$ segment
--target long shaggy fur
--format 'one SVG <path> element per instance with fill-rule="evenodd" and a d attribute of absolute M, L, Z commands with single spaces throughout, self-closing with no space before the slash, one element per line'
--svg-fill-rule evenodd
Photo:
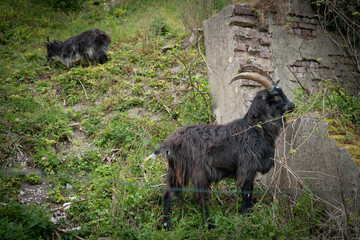
<path fill-rule="evenodd" d="M 97 62 L 102 64 L 107 61 L 107 51 L 109 46 L 111 42 L 111 38 L 103 31 L 98 29 L 95 29 L 84 32 L 77 36 L 70 38 L 64 42 L 59 41 L 55 41 L 51 43 L 47 43 L 47 58 L 51 64 L 54 59 L 58 60 L 68 67 L 70 67 L 77 63 L 95 63 Z"/>
<path fill-rule="evenodd" d="M 168 228 L 170 224 L 169 214 L 172 195 L 178 192 L 173 189 L 180 189 L 184 187 L 191 181 L 196 190 L 195 197 L 204 212 L 210 228 L 214 227 L 210 219 L 205 203 L 208 198 L 208 193 L 200 190 L 208 190 L 211 183 L 219 181 L 226 177 L 235 178 L 242 189 L 243 202 L 241 212 L 247 212 L 252 205 L 251 198 L 254 178 L 257 172 L 265 173 L 269 171 L 274 164 L 275 142 L 281 130 L 285 120 L 283 116 L 286 112 L 294 110 L 295 106 L 284 94 L 280 87 L 276 86 L 271 92 L 264 90 L 257 93 L 248 112 L 243 119 L 239 119 L 225 125 L 205 125 L 185 126 L 172 133 L 158 149 L 154 151 L 153 156 L 164 153 L 168 160 L 168 168 L 166 180 L 167 188 L 164 193 L 164 216 L 163 227 Z"/>

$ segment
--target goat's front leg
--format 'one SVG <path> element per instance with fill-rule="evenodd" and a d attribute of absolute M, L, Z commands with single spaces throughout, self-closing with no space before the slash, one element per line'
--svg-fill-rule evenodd
<path fill-rule="evenodd" d="M 242 193 L 242 203 L 241 214 L 247 213 L 251 211 L 252 203 L 253 184 L 253 179 L 249 180 L 245 180 L 243 185 L 241 195 Z"/>

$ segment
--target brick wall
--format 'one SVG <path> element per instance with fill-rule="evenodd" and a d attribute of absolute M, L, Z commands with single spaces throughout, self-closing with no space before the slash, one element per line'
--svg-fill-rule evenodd
<path fill-rule="evenodd" d="M 273 14 L 269 13 L 264 16 L 257 15 L 249 5 L 243 4 L 231 5 L 225 8 L 217 15 L 204 22 L 204 29 L 209 81 L 212 86 L 210 90 L 213 98 L 214 108 L 218 123 L 225 123 L 243 116 L 249 107 L 256 92 L 262 88 L 259 84 L 248 80 L 237 81 L 230 85 L 228 84 L 242 66 L 253 65 L 262 69 L 272 76 L 274 80 L 281 80 L 280 84 L 286 94 L 290 97 L 294 97 L 294 89 L 301 86 L 310 91 L 319 87 L 319 81 L 331 79 L 334 84 L 340 84 L 355 93 L 359 92 L 358 86 L 354 84 L 355 80 L 352 73 L 351 61 L 347 58 L 344 50 L 330 39 L 327 34 L 323 32 L 313 10 L 301 0 L 294 0 L 285 25 L 276 24 Z"/>
<path fill-rule="evenodd" d="M 249 5 L 235 5 L 230 25 L 234 33 L 235 48 L 234 53 L 240 68 L 245 65 L 253 65 L 258 67 L 270 74 L 274 72 L 274 65 L 272 61 L 272 42 L 276 41 L 269 30 L 269 24 L 261 22 L 255 13 Z M 292 62 L 285 62 L 286 67 L 290 69 L 292 73 L 289 76 L 289 80 L 299 85 L 305 86 L 309 89 L 318 87 L 318 81 L 330 79 L 335 83 L 339 83 L 344 86 L 349 86 L 349 89 L 353 89 L 353 85 L 351 84 L 354 80 L 351 70 L 351 61 L 344 55 L 338 52 L 332 53 L 330 50 L 327 56 L 329 61 L 323 62 L 321 58 L 307 58 L 303 56 Z M 288 21 L 286 25 L 281 27 L 285 28 L 285 33 L 306 42 L 312 41 L 316 41 L 317 33 L 321 30 L 318 19 L 315 17 L 306 16 L 290 13 L 288 17 Z M 256 87 L 260 85 L 251 81 L 242 80 L 242 86 Z M 246 101 L 245 106 L 250 104 Z M 246 100 L 251 97 L 245 97 Z"/>

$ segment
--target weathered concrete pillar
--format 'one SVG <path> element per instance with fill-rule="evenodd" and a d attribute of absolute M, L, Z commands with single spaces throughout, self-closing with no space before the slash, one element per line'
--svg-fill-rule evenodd
<path fill-rule="evenodd" d="M 249 5 L 231 5 L 221 10 L 219 14 L 210 19 L 204 21 L 204 31 L 209 80 L 214 112 L 218 123 L 226 123 L 244 116 L 256 92 L 263 88 L 257 84 L 250 81 L 238 81 L 230 85 L 228 84 L 239 68 L 245 65 L 254 65 L 271 74 L 274 80 L 280 79 L 283 90 L 289 96 L 294 96 L 293 90 L 300 85 L 310 90 L 317 85 L 318 81 L 331 78 L 335 81 L 340 77 L 344 84 L 351 77 L 347 69 L 349 62 L 341 49 L 327 38 L 322 32 L 310 7 L 300 0 L 294 0 L 289 15 L 289 20 L 286 26 L 275 24 L 271 13 L 262 19 L 257 16 Z M 266 184 L 276 183 L 285 189 L 296 189 L 299 182 L 309 187 L 319 196 L 329 202 L 328 206 L 338 207 L 342 209 L 359 209 L 360 179 L 360 167 L 354 162 L 346 149 L 338 147 L 333 140 L 327 138 L 327 126 L 315 116 L 308 116 L 297 120 L 286 132 L 286 137 L 279 138 L 278 153 L 275 157 L 278 164 L 273 173 L 269 173 L 263 178 Z M 281 175 L 273 176 L 281 166 Z M 352 199 L 352 202 L 344 202 L 344 198 Z"/>
<path fill-rule="evenodd" d="M 290 97 L 294 97 L 294 88 L 302 86 L 309 90 L 317 87 L 319 81 L 329 79 L 344 86 L 351 84 L 353 78 L 349 67 L 351 63 L 340 47 L 331 41 L 321 29 L 315 14 L 308 5 L 300 0 L 294 0 L 285 26 L 275 24 L 272 13 L 259 18 L 249 5 L 231 5 L 222 9 L 218 15 L 203 22 L 209 79 L 213 101 L 213 109 L 219 123 L 225 123 L 243 116 L 246 112 L 255 93 L 262 88 L 258 84 L 245 80 L 228 85 L 228 83 L 235 74 L 238 69 L 245 65 L 254 65 L 271 74 L 274 80 L 280 79 L 283 90 Z M 359 90 L 350 85 L 350 90 Z"/>

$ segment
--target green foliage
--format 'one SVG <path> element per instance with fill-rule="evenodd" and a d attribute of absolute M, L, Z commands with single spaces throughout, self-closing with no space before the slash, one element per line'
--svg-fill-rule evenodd
<path fill-rule="evenodd" d="M 322 0 L 312 1 L 312 7 L 318 12 L 320 20 L 324 21 L 328 30 L 333 31 L 337 31 L 344 35 L 348 35 L 351 43 L 355 43 L 359 41 L 360 36 L 357 30 L 353 29 L 352 25 L 356 23 L 360 22 L 360 6 L 357 0 L 328 1 Z"/>
<path fill-rule="evenodd" d="M 301 107 L 298 112 L 298 114 L 302 114 L 305 112 L 310 112 L 317 111 L 325 113 L 325 117 L 330 118 L 339 118 L 345 122 L 351 122 L 355 127 L 355 129 L 359 129 L 360 123 L 360 97 L 350 95 L 345 93 L 343 89 L 339 86 L 335 86 L 329 83 L 322 86 L 322 90 L 309 96 L 300 88 L 296 89 L 296 103 Z"/>
<path fill-rule="evenodd" d="M 55 234 L 55 230 L 54 225 L 50 220 L 50 214 L 45 210 L 35 206 L 29 207 L 20 204 L 14 203 L 9 203 L 4 206 L 0 206 L 0 238 L 5 240 L 6 239 L 51 239 Z"/>
<path fill-rule="evenodd" d="M 11 200 L 13 201 L 18 200 L 19 188 L 21 183 L 23 179 L 23 175 L 17 173 L 13 171 L 7 172 L 9 171 L 0 170 L 0 183 L 1 181 L 0 188 L 0 202 L 7 202 Z"/>
<path fill-rule="evenodd" d="M 60 189 L 54 188 L 56 189 L 53 189 L 49 190 L 48 195 L 48 199 L 50 202 L 59 204 L 60 203 L 64 203 L 65 201 L 65 199 Z"/>
<path fill-rule="evenodd" d="M 158 36 L 166 36 L 167 33 L 169 33 L 170 29 L 169 25 L 167 24 L 163 18 L 155 18 L 150 24 L 150 28 L 153 35 Z"/>
<path fill-rule="evenodd" d="M 41 179 L 41 178 L 38 174 L 34 173 L 30 173 L 26 175 L 26 180 L 29 184 L 34 185 L 36 185 L 40 183 Z"/>
<path fill-rule="evenodd" d="M 58 169 L 60 164 L 60 160 L 58 156 L 49 145 L 45 147 L 37 147 L 34 156 L 35 165 L 40 167 L 45 171 L 51 173 L 55 173 Z"/>
<path fill-rule="evenodd" d="M 45 1 L 35 0 L 30 0 L 35 4 L 46 4 L 55 9 L 55 10 L 70 11 L 76 11 L 80 10 L 84 1 L 85 0 L 49 0 Z"/>

